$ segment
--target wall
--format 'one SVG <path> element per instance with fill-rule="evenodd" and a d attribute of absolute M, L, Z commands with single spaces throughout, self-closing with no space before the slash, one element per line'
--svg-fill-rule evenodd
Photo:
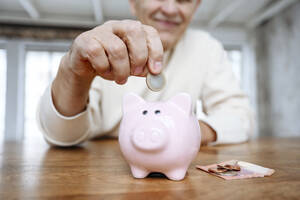
<path fill-rule="evenodd" d="M 29 40 L 27 39 L 40 40 L 46 41 L 57 40 L 72 40 L 76 37 L 81 33 L 90 29 L 85 28 L 81 28 L 59 27 L 50 27 L 36 26 L 24 25 L 2 24 L 0 22 L 0 37 L 6 39 L 22 39 Z"/>
<path fill-rule="evenodd" d="M 261 136 L 276 136 L 283 137 L 300 136 L 300 1 L 258 28 L 256 32 L 257 42 L 256 50 L 257 62 L 257 94 L 258 118 L 259 132 Z"/>

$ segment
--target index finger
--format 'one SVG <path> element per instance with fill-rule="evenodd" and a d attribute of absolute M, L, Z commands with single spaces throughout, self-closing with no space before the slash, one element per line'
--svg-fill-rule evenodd
<path fill-rule="evenodd" d="M 143 24 L 143 28 L 146 34 L 147 45 L 148 49 L 148 58 L 147 67 L 149 71 L 153 74 L 157 74 L 161 73 L 163 66 L 163 46 L 159 35 L 157 31 L 157 30 L 150 26 L 144 25 Z"/>

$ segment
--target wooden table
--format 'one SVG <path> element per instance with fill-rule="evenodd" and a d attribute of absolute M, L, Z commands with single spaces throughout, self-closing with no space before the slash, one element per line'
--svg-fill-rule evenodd
<path fill-rule="evenodd" d="M 81 147 L 65 148 L 51 148 L 44 141 L 36 142 L 10 143 L 12 142 L 0 143 L 0 199 L 6 200 L 13 199 L 128 199 L 214 199 L 218 200 L 223 199 L 300 199 L 300 139 L 264 139 L 243 144 L 213 147 L 203 147 L 189 168 L 187 176 L 183 181 L 175 182 L 159 176 L 149 177 L 145 179 L 134 179 L 131 175 L 127 164 L 122 157 L 117 140 L 107 139 L 85 142 Z M 232 159 L 236 159 L 255 163 L 276 170 L 275 174 L 270 177 L 239 180 L 227 181 L 208 174 L 195 168 L 197 164 L 206 165 Z"/>

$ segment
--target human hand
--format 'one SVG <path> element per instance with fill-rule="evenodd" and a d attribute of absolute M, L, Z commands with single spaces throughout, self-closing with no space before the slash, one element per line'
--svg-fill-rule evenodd
<path fill-rule="evenodd" d="M 83 33 L 76 38 L 70 50 L 65 58 L 65 67 L 69 68 L 74 74 L 82 78 L 91 79 L 98 75 L 105 79 L 114 81 L 119 84 L 123 84 L 126 83 L 128 77 L 132 75 L 137 76 L 146 76 L 149 70 L 153 74 L 158 74 L 162 71 L 163 48 L 158 32 L 150 26 L 144 25 L 138 21 L 128 20 L 122 21 L 109 21 L 89 31 Z"/>

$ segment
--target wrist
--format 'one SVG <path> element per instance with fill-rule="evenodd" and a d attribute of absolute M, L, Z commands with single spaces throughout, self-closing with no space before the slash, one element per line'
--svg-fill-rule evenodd
<path fill-rule="evenodd" d="M 201 144 L 203 145 L 207 145 L 209 143 L 216 141 L 217 137 L 217 135 L 214 129 L 209 126 L 209 125 L 202 121 L 199 121 L 199 123 L 201 131 Z"/>
<path fill-rule="evenodd" d="M 88 100 L 89 89 L 93 79 L 92 77 L 81 77 L 74 73 L 71 68 L 68 64 L 68 60 L 65 55 L 62 59 L 56 76 L 52 84 L 51 92 L 54 105 L 58 112 L 65 116 L 72 116 L 77 114 L 83 111 L 86 107 Z"/>

